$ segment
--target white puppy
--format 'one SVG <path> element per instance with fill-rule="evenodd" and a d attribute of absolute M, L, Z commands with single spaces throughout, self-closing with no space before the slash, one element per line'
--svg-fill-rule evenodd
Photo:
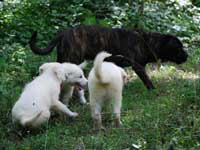
<path fill-rule="evenodd" d="M 63 113 L 72 117 L 76 117 L 78 114 L 75 112 L 70 111 L 64 104 L 59 101 L 60 87 L 62 82 L 68 82 L 72 85 L 72 82 L 76 82 L 77 85 L 80 81 L 81 80 L 75 80 L 72 76 L 73 73 L 75 77 L 76 76 L 83 76 L 83 73 L 81 69 L 77 66 L 76 65 L 70 68 L 66 69 L 68 65 L 67 63 L 63 64 L 57 63 L 45 63 L 40 67 L 39 72 L 40 70 L 40 75 L 33 80 L 33 81 L 26 85 L 26 86 L 21 95 L 19 99 L 15 104 L 12 110 L 12 116 L 13 122 L 18 122 L 23 126 L 34 127 L 38 127 L 43 123 L 49 120 L 50 116 L 50 109 L 53 109 Z"/>
<path fill-rule="evenodd" d="M 122 95 L 123 86 L 125 77 L 127 76 L 124 70 L 120 67 L 119 67 L 112 63 L 108 62 L 103 62 L 103 60 L 107 57 L 111 56 L 112 55 L 105 52 L 100 52 L 96 57 L 94 61 L 94 66 L 90 72 L 89 74 L 88 81 L 89 92 L 90 104 L 92 116 L 94 123 L 94 128 L 99 130 L 102 126 L 101 114 L 102 106 L 105 101 L 110 101 L 113 105 L 113 112 L 115 117 L 114 121 L 115 127 L 119 127 L 121 123 L 120 118 Z"/>

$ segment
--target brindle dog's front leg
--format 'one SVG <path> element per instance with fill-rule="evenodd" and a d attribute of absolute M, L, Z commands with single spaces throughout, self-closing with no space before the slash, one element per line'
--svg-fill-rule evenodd
<path fill-rule="evenodd" d="M 139 64 L 135 62 L 134 63 L 133 61 L 132 66 L 133 69 L 143 82 L 148 89 L 155 89 L 155 86 L 154 88 L 153 84 L 146 73 L 145 68 Z"/>

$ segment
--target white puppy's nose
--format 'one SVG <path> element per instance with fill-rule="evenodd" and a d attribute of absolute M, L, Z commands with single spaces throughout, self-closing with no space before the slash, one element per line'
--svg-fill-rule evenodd
<path fill-rule="evenodd" d="M 88 80 L 84 77 L 81 82 L 81 86 L 84 88 L 88 88 L 87 87 Z"/>

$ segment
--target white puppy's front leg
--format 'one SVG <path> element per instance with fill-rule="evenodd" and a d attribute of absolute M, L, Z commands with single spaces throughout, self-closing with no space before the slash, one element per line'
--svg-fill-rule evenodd
<path fill-rule="evenodd" d="M 86 98 L 85 100 L 84 90 L 82 88 L 81 90 L 77 90 L 78 97 L 81 104 L 86 104 Z"/>
<path fill-rule="evenodd" d="M 67 107 L 69 102 L 69 101 L 72 96 L 74 88 L 70 86 L 71 87 L 68 86 L 64 88 L 62 92 L 63 92 L 62 100 L 61 100 Z"/>
<path fill-rule="evenodd" d="M 56 101 L 54 104 L 54 108 L 59 111 L 60 111 L 65 114 L 71 117 L 77 117 L 78 115 L 78 113 L 77 112 L 73 112 L 65 105 L 59 101 Z"/>

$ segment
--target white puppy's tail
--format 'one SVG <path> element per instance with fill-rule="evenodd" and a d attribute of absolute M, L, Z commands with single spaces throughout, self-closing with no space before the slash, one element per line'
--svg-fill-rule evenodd
<path fill-rule="evenodd" d="M 39 119 L 38 118 L 42 113 L 43 111 L 38 112 L 40 113 L 36 113 L 36 114 L 29 118 L 22 118 L 20 122 L 22 126 L 28 126 L 33 122 L 37 120 L 35 119 Z"/>
<path fill-rule="evenodd" d="M 102 74 L 103 76 L 102 69 L 102 64 L 104 59 L 111 56 L 112 55 L 106 52 L 102 52 L 100 53 L 96 56 L 96 57 L 94 61 L 94 69 L 95 75 L 99 80 L 100 82 L 105 83 L 106 81 L 105 82 L 103 78 Z"/>

